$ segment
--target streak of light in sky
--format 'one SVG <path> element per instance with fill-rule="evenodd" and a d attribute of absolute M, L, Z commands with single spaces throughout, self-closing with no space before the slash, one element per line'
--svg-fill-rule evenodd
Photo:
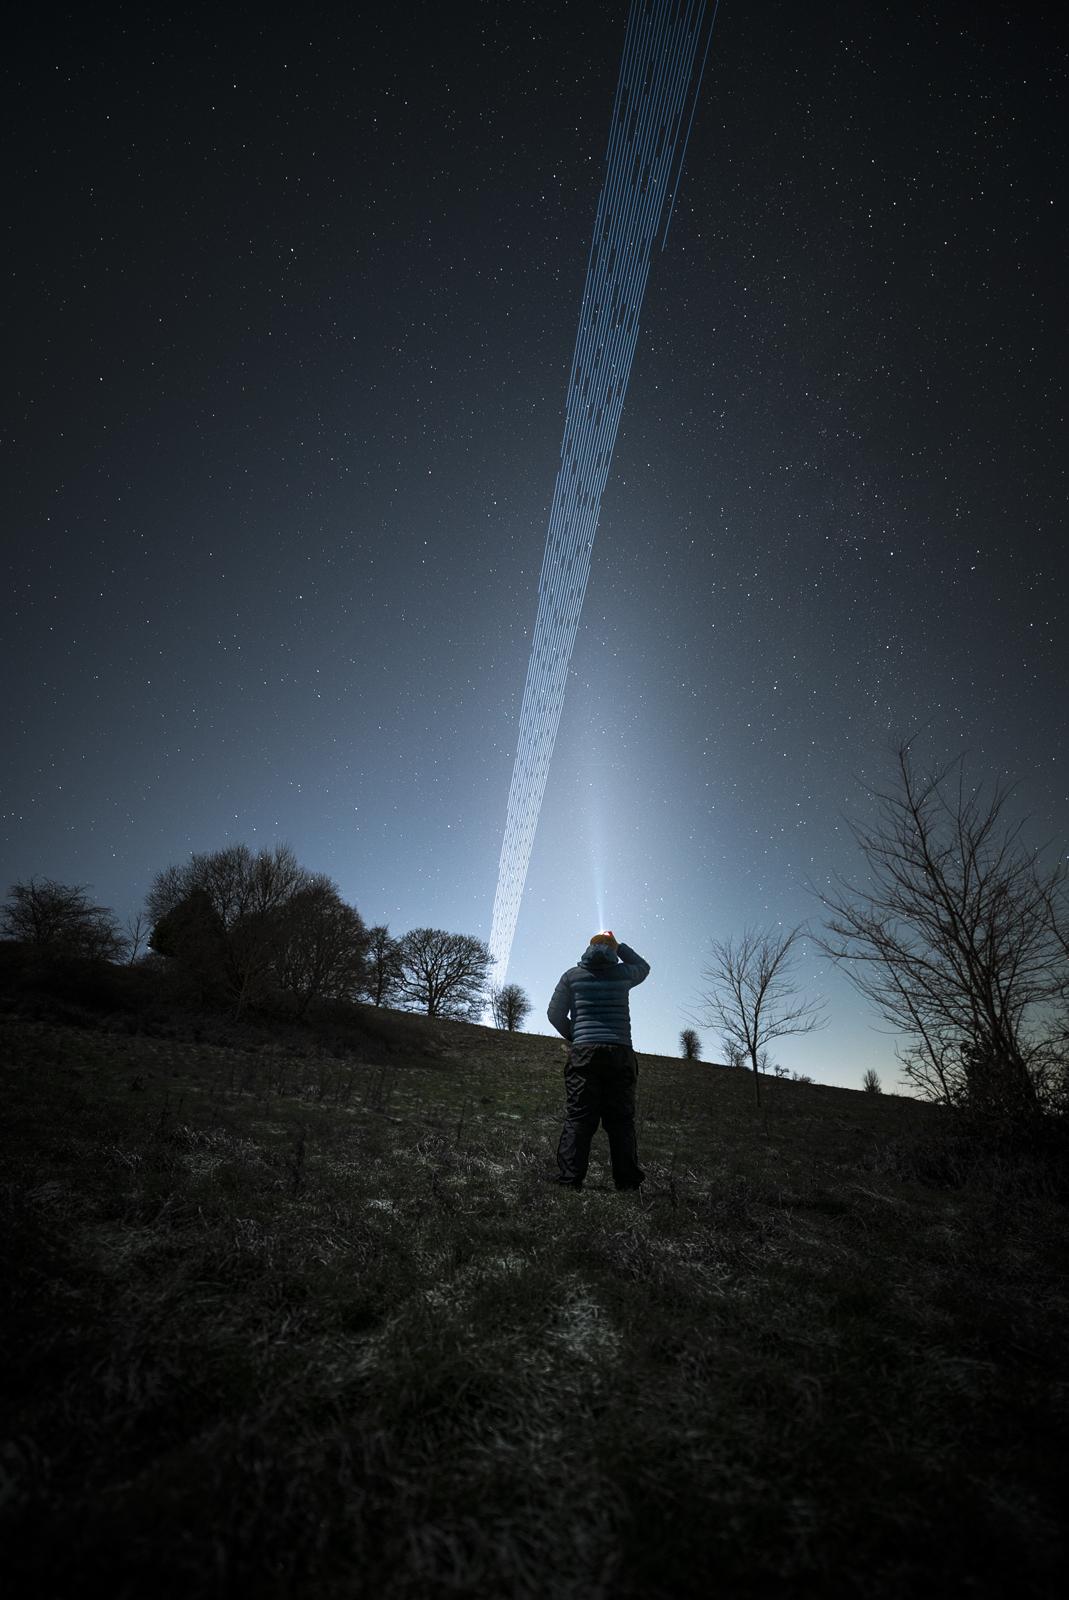
<path fill-rule="evenodd" d="M 521 710 L 518 741 L 508 801 L 490 938 L 496 981 L 504 980 L 563 704 L 570 662 L 587 584 L 600 509 L 634 354 L 653 245 L 659 234 L 665 244 L 708 47 L 701 51 L 705 0 L 691 0 L 683 9 L 668 0 L 633 0 L 628 21 L 567 395 L 564 433 L 539 584 L 539 602 Z"/>

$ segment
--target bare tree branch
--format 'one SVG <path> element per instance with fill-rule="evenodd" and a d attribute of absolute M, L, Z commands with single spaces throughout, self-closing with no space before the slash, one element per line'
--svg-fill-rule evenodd
<path fill-rule="evenodd" d="M 963 757 L 926 776 L 915 771 L 908 741 L 897 750 L 898 782 L 893 790 L 876 792 L 877 820 L 871 827 L 850 826 L 870 872 L 864 887 L 837 877 L 833 893 L 817 892 L 830 915 L 818 945 L 905 1039 L 900 1054 L 906 1079 L 928 1097 L 955 1104 L 982 1094 L 1025 1110 L 1036 1105 L 1034 1072 L 1049 1053 L 1049 1035 L 1036 1025 L 1059 990 L 1059 907 L 1066 879 L 1063 866 L 1046 872 L 1022 842 L 1023 823 L 1012 824 L 1005 815 L 1011 791 L 997 784 L 988 797 L 966 783 Z"/>
<path fill-rule="evenodd" d="M 127 948 L 127 965 L 135 965 L 143 949 L 147 947 L 151 928 L 147 912 L 139 909 L 136 913 L 127 918 L 125 940 Z"/>
<path fill-rule="evenodd" d="M 749 928 L 738 938 L 711 942 L 711 963 L 702 973 L 711 986 L 700 996 L 709 1010 L 704 1025 L 718 1027 L 729 1059 L 748 1059 L 753 1070 L 756 1101 L 759 1105 L 761 1059 L 769 1042 L 777 1038 L 812 1032 L 826 1025 L 821 1003 L 803 997 L 791 971 L 796 944 L 803 932 L 801 926 L 785 933 Z"/>

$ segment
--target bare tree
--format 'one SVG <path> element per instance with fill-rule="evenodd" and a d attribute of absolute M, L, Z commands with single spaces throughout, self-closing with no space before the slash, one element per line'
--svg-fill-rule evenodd
<path fill-rule="evenodd" d="M 689 1061 L 699 1061 L 700 1039 L 696 1030 L 692 1028 L 686 1028 L 681 1031 L 679 1039 L 682 1058 Z"/>
<path fill-rule="evenodd" d="M 28 882 L 11 885 L 7 904 L 0 909 L 0 923 L 4 937 L 22 942 L 50 954 L 76 956 L 109 961 L 120 961 L 125 953 L 126 944 L 112 909 L 91 903 L 84 885 L 64 885 L 54 880 L 31 878 Z"/>
<path fill-rule="evenodd" d="M 872 1094 L 878 1094 L 882 1093 L 882 1087 L 880 1078 L 875 1069 L 870 1068 L 865 1073 L 862 1080 L 862 1086 L 865 1091 Z"/>
<path fill-rule="evenodd" d="M 519 985 L 513 983 L 498 987 L 491 988 L 490 995 L 491 1008 L 495 1026 L 508 1031 L 518 1031 L 533 1008 L 525 992 Z"/>
<path fill-rule="evenodd" d="M 1058 882 L 1048 882 L 1043 885 L 1044 898 L 1052 937 L 1060 953 L 1060 959 L 1057 963 L 1057 1011 L 1050 1024 L 1047 1051 L 1046 1075 L 1052 1082 L 1051 1099 L 1055 1105 L 1069 1110 L 1069 904 L 1065 895 L 1066 883 L 1063 876 Z"/>
<path fill-rule="evenodd" d="M 348 997 L 359 989 L 365 979 L 364 956 L 368 940 L 367 931 L 357 911 L 342 900 L 336 887 L 327 876 L 317 875 L 303 888 L 297 890 L 280 913 L 274 969 L 275 980 L 283 991 L 295 996 L 299 1016 L 303 1016 L 314 999 Z"/>
<path fill-rule="evenodd" d="M 365 975 L 362 991 L 375 1006 L 388 1005 L 399 989 L 403 976 L 399 942 L 390 937 L 387 925 L 376 925 L 368 930 L 368 945 L 365 957 Z"/>
<path fill-rule="evenodd" d="M 486 943 L 471 936 L 429 928 L 417 928 L 404 935 L 399 944 L 402 973 L 400 993 L 406 1005 L 424 1011 L 428 1016 L 478 1020 L 483 1014 L 492 959 Z"/>
<path fill-rule="evenodd" d="M 146 911 L 140 910 L 127 918 L 125 939 L 127 965 L 135 965 L 143 949 L 147 947 L 151 930 L 151 925 Z"/>
<path fill-rule="evenodd" d="M 1063 865 L 1044 871 L 1004 815 L 1010 790 L 996 785 L 988 798 L 965 782 L 963 757 L 926 776 L 914 771 L 908 741 L 897 750 L 898 782 L 894 791 L 876 793 L 877 819 L 871 827 L 852 826 L 869 869 L 869 883 L 862 889 L 839 878 L 836 894 L 819 894 L 830 914 L 820 946 L 903 1037 L 899 1050 L 906 1080 L 934 1100 L 1026 1116 L 1037 1110 L 1054 1049 L 1048 1015 L 1064 981 L 1064 953 L 1052 909 L 1061 903 L 1066 878 Z"/>
<path fill-rule="evenodd" d="M 755 1099 L 760 1105 L 760 1074 L 768 1060 L 766 1046 L 772 1040 L 790 1035 L 809 1033 L 826 1025 L 820 1004 L 802 997 L 792 975 L 795 947 L 804 930 L 799 927 L 785 933 L 748 928 L 739 939 L 711 940 L 711 963 L 702 973 L 711 986 L 700 996 L 709 1010 L 704 1025 L 718 1027 L 730 1061 L 748 1061 L 754 1076 Z"/>

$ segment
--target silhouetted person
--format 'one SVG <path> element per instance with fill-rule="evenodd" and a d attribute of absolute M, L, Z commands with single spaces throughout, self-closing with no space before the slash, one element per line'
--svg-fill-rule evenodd
<path fill-rule="evenodd" d="M 649 975 L 650 965 L 608 931 L 595 934 L 577 964 L 561 975 L 546 1013 L 552 1025 L 570 1043 L 565 1074 L 567 1102 L 566 1119 L 557 1151 L 559 1173 L 554 1181 L 580 1190 L 586 1175 L 592 1139 L 600 1120 L 608 1136 L 613 1177 L 617 1190 L 636 1190 L 645 1176 L 638 1163 L 634 1118 L 637 1062 L 631 1043 L 629 991 Z"/>

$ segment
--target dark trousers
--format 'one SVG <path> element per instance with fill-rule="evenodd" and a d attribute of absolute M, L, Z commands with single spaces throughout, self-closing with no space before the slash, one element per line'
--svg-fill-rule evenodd
<path fill-rule="evenodd" d="M 558 1146 L 557 1159 L 561 1182 L 579 1188 L 585 1179 L 593 1136 L 601 1121 L 608 1137 L 613 1178 L 617 1189 L 636 1189 L 646 1175 L 639 1166 L 634 1118 L 637 1062 L 632 1048 L 621 1043 L 571 1045 L 565 1072 L 566 1098 L 566 1119 Z"/>

